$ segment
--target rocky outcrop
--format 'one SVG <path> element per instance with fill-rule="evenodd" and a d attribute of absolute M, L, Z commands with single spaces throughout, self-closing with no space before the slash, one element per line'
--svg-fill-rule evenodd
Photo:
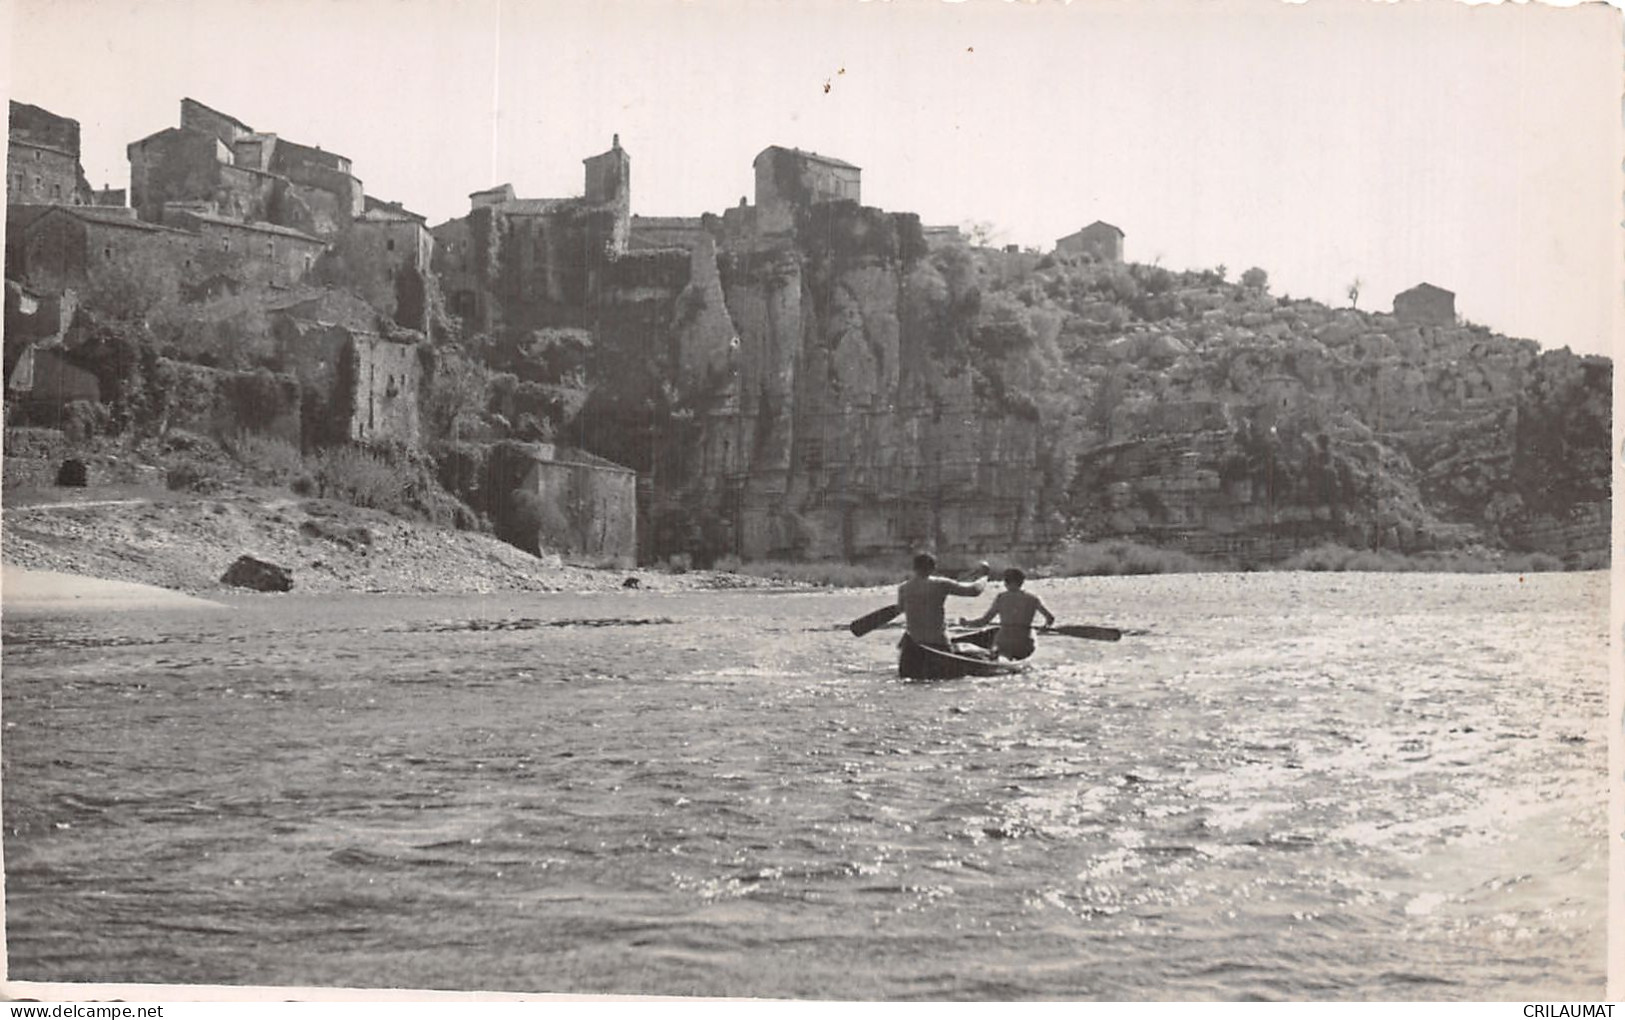
<path fill-rule="evenodd" d="M 1472 545 L 1551 552 L 1576 565 L 1606 557 L 1610 364 L 1466 326 L 1416 325 L 1382 315 L 1282 299 L 1205 274 L 1049 260 L 1012 268 L 1004 254 L 949 247 L 930 254 L 912 244 L 911 220 L 835 202 L 816 208 L 824 219 L 783 246 L 718 249 L 716 282 L 690 289 L 697 315 L 681 327 L 671 379 L 693 405 L 653 438 L 652 551 L 850 559 L 898 555 L 915 545 L 956 553 L 1042 556 L 1064 539 L 1131 538 L 1246 563 L 1272 561 L 1325 542 L 1409 552 Z"/>

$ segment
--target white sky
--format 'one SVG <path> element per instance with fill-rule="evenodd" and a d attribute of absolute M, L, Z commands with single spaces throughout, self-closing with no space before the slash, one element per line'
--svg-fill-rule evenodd
<path fill-rule="evenodd" d="M 1128 258 L 1179 268 L 1264 266 L 1275 291 L 1344 305 L 1348 282 L 1362 279 L 1361 308 L 1388 309 L 1393 293 L 1424 280 L 1455 290 L 1463 317 L 1549 346 L 1608 353 L 1620 315 L 1621 17 L 1613 7 L 1472 6 L 1435 0 L 1385 4 L 1365 0 L 1017 3 L 989 0 L 183 0 L 14 0 L 10 95 L 81 121 L 85 170 L 94 185 L 127 185 L 126 143 L 177 123 L 180 97 L 191 96 L 263 130 L 348 155 L 370 194 L 399 201 L 439 222 L 467 211 L 467 193 L 509 180 L 525 198 L 580 194 L 583 157 L 605 150 L 616 131 L 632 158 L 633 212 L 668 216 L 720 211 L 753 193 L 751 158 L 769 143 L 812 149 L 862 166 L 864 202 L 938 223 L 993 222 L 1005 241 L 1042 247 L 1098 218 L 1125 229 Z"/>

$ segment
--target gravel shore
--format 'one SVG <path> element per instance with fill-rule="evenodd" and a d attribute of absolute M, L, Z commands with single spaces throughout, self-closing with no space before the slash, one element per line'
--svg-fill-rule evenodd
<path fill-rule="evenodd" d="M 479 593 L 510 591 L 602 591 L 620 589 L 632 578 L 642 590 L 668 591 L 744 587 L 783 587 L 777 582 L 706 570 L 679 574 L 643 569 L 597 569 L 566 564 L 556 555 L 536 557 L 485 534 L 447 530 L 333 502 L 303 499 L 281 490 L 245 490 L 205 497 L 128 486 L 73 490 L 43 488 L 5 491 L 0 559 L 14 567 L 144 584 L 201 596 L 224 590 L 220 577 L 239 556 L 247 554 L 292 570 L 295 592 Z"/>

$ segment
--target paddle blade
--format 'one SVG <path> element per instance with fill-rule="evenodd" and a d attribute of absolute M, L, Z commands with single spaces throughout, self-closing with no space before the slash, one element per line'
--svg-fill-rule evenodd
<path fill-rule="evenodd" d="M 1121 639 L 1123 632 L 1115 628 L 1085 625 L 1060 625 L 1040 632 L 1099 641 L 1117 641 Z"/>
<path fill-rule="evenodd" d="M 901 608 L 895 605 L 891 605 L 867 614 L 853 621 L 849 626 L 849 630 L 854 636 L 861 637 L 872 631 L 889 623 L 901 614 Z"/>
<path fill-rule="evenodd" d="M 953 635 L 951 640 L 956 643 L 964 643 L 974 645 L 986 649 L 992 649 L 998 630 L 997 626 Z"/>

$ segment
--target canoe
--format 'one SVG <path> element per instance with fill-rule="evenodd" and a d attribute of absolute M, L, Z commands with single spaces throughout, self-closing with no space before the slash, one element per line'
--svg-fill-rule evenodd
<path fill-rule="evenodd" d="M 905 638 L 899 650 L 898 675 L 906 679 L 952 679 L 971 676 L 996 676 L 1022 672 L 1025 667 L 1006 661 L 998 661 L 915 644 Z"/>

